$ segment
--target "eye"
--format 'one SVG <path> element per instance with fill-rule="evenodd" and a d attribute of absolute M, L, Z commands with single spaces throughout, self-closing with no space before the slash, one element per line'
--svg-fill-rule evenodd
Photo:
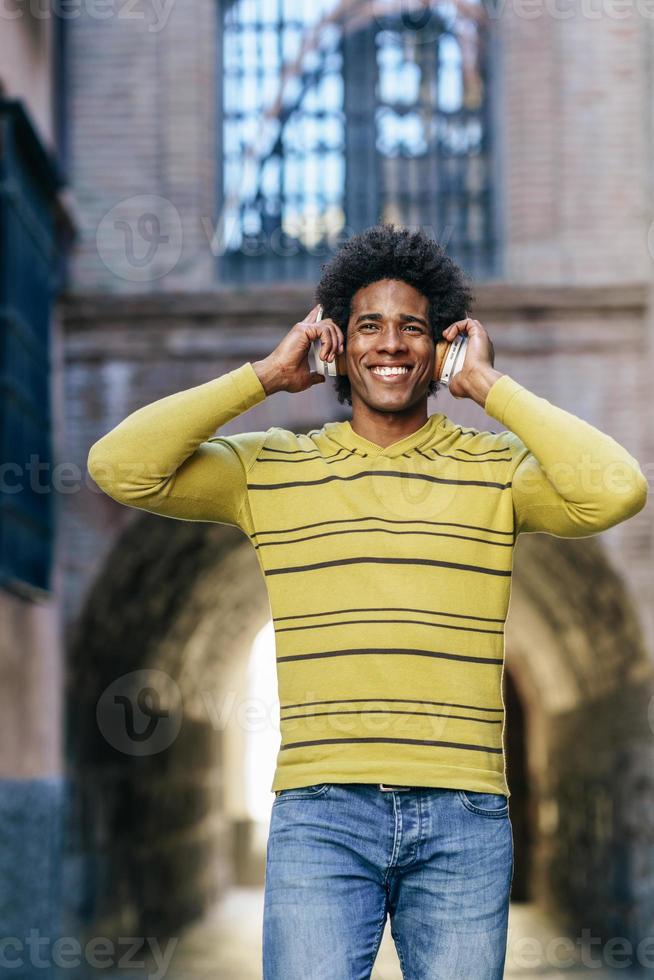
<path fill-rule="evenodd" d="M 415 324 L 405 324 L 405 327 L 409 329 L 416 330 L 419 332 L 422 332 L 422 328 Z M 366 327 L 375 327 L 379 325 L 377 323 L 367 322 L 369 323 L 364 323 L 360 325 L 361 330 Z"/>

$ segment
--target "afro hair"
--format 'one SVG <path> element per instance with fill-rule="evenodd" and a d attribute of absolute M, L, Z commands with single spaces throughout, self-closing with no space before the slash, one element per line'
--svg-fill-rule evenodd
<path fill-rule="evenodd" d="M 370 227 L 348 239 L 322 268 L 321 278 L 316 289 L 315 302 L 322 304 L 324 317 L 332 319 L 342 330 L 347 344 L 347 325 L 350 319 L 352 297 L 362 287 L 385 278 L 402 280 L 414 287 L 429 300 L 428 317 L 435 345 L 442 339 L 443 332 L 450 324 L 467 316 L 474 299 L 469 278 L 446 253 L 443 247 L 420 230 L 413 231 L 387 222 Z M 334 380 L 339 402 L 352 405 L 350 379 L 340 375 Z M 441 386 L 433 379 L 428 387 L 428 395 L 436 394 Z"/>

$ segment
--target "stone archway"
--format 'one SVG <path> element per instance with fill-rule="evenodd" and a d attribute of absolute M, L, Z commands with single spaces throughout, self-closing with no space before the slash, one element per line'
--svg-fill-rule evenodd
<path fill-rule="evenodd" d="M 227 526 L 169 520 L 139 513 L 117 540 L 79 618 L 70 653 L 68 701 L 68 760 L 73 779 L 78 845 L 87 856 L 84 920 L 157 935 L 197 918 L 231 883 L 234 843 L 225 790 L 239 780 L 236 765 L 225 779 L 225 759 L 240 757 L 237 742 L 227 751 L 226 733 L 207 707 L 206 691 L 238 701 L 252 640 L 271 615 L 264 581 L 251 545 L 239 530 Z M 524 824 L 516 842 L 517 900 L 528 898 L 555 915 L 568 931 L 588 927 L 610 935 L 643 936 L 649 900 L 633 868 L 652 836 L 652 731 L 649 725 L 652 673 L 634 609 L 599 537 L 571 540 L 531 533 L 521 537 L 516 549 L 507 637 L 506 701 L 508 778 Z M 169 676 L 182 695 L 183 717 L 179 732 L 167 750 L 141 756 L 117 750 L 99 730 L 95 709 L 111 682 L 144 668 Z M 634 827 L 634 806 L 641 819 Z"/>
<path fill-rule="evenodd" d="M 530 888 L 533 837 L 534 831 L 532 785 L 529 777 L 527 743 L 527 722 L 524 704 L 510 669 L 504 669 L 504 699 L 506 711 L 505 732 L 505 743 L 507 778 L 511 790 L 510 809 L 515 857 L 511 896 L 512 902 L 525 902 L 531 898 Z"/>
<path fill-rule="evenodd" d="M 239 739 L 245 737 L 238 715 L 252 639 L 271 616 L 265 585 L 253 548 L 238 529 L 224 525 L 178 521 L 138 513 L 116 541 L 78 619 L 70 649 L 67 698 L 67 753 L 73 791 L 73 838 L 85 858 L 80 918 L 97 928 L 132 930 L 135 935 L 161 935 L 198 917 L 231 883 L 233 879 L 233 818 L 238 817 L 243 801 L 239 792 Z M 116 739 L 106 714 L 108 692 L 119 690 L 118 700 L 129 701 L 144 681 L 134 672 L 147 670 L 147 688 L 158 701 L 143 704 L 144 711 L 172 726 L 170 744 L 161 751 L 158 733 L 149 747 Z M 144 732 L 144 714 L 133 726 Z"/>
<path fill-rule="evenodd" d="M 654 793 L 651 714 L 652 671 L 634 607 L 617 572 L 612 568 L 603 538 L 565 539 L 543 534 L 523 534 L 515 552 L 506 648 L 507 686 L 507 717 L 517 697 L 523 713 L 529 821 L 526 894 L 570 931 L 591 928 L 602 936 L 622 936 L 636 942 L 647 932 L 647 909 L 654 908 L 654 885 L 637 881 L 637 865 L 651 848 L 654 824 L 652 797 Z M 636 830 L 630 817 L 635 807 L 650 814 Z M 516 862 L 522 859 L 523 836 L 516 840 Z"/>

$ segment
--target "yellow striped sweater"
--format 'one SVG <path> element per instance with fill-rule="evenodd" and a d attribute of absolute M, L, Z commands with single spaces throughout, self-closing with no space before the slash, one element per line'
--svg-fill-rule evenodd
<path fill-rule="evenodd" d="M 177 519 L 218 522 L 238 526 L 251 539 L 266 583 L 275 627 L 281 742 L 271 790 L 328 782 L 379 782 L 465 789 L 509 795 L 503 749 L 504 707 L 502 689 L 505 621 L 510 597 L 513 550 L 518 533 L 541 531 L 563 537 L 594 535 L 640 512 L 649 487 L 637 461 L 609 435 L 531 392 L 505 373 L 491 385 L 484 411 L 507 428 L 497 433 L 461 427 L 442 413 L 432 414 L 423 426 L 384 449 L 356 433 L 349 421 L 330 422 L 303 435 L 279 427 L 227 436 L 213 435 L 220 427 L 268 397 L 250 361 L 218 378 L 162 398 L 133 412 L 92 446 L 87 463 L 92 478 L 107 494 L 125 505 Z"/>

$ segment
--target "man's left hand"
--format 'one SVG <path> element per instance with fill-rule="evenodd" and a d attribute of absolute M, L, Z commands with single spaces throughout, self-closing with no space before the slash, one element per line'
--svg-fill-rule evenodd
<path fill-rule="evenodd" d="M 451 324 L 442 334 L 447 341 L 453 341 L 459 333 L 468 335 L 468 340 L 463 368 L 454 376 L 449 385 L 449 390 L 453 397 L 458 398 L 470 397 L 483 406 L 487 392 L 496 379 L 501 377 L 501 373 L 494 370 L 495 351 L 492 342 L 484 326 L 477 319 L 468 318 Z"/>

